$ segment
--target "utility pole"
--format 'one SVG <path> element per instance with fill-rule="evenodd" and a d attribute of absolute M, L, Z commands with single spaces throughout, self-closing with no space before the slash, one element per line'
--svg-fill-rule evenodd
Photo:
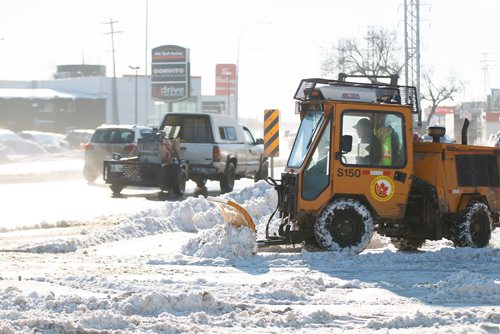
<path fill-rule="evenodd" d="M 117 97 L 117 89 L 116 76 L 115 55 L 114 38 L 114 34 L 122 32 L 120 31 L 115 31 L 113 25 L 119 21 L 113 21 L 111 18 L 110 21 L 103 24 L 110 24 L 110 32 L 106 33 L 111 35 L 112 53 L 113 68 L 112 89 L 112 124 L 119 124 L 120 122 L 119 117 Z"/>
<path fill-rule="evenodd" d="M 417 90 L 417 98 L 420 105 L 420 0 L 404 0 L 404 20 L 405 27 L 404 31 L 405 59 L 405 85 L 410 86 L 415 86 Z"/>
<path fill-rule="evenodd" d="M 134 124 L 137 125 L 138 123 L 138 70 L 141 68 L 138 66 L 129 66 L 130 69 L 135 70 L 135 100 L 134 105 L 135 103 L 134 112 Z"/>
<path fill-rule="evenodd" d="M 150 84 L 148 80 L 148 59 L 149 55 L 148 42 L 148 25 L 149 9 L 149 5 L 148 0 L 145 0 L 145 53 L 144 76 L 145 80 L 144 81 L 145 88 L 144 90 L 145 104 L 144 111 L 146 116 L 146 120 L 145 124 L 148 124 L 149 120 L 149 108 L 150 94 L 148 94 L 149 90 L 148 89 Z"/>

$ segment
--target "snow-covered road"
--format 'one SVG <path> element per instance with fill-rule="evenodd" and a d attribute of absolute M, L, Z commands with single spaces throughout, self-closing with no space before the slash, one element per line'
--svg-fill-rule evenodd
<path fill-rule="evenodd" d="M 252 255 L 253 237 L 248 229 L 225 226 L 218 210 L 203 197 L 190 197 L 180 201 L 149 201 L 132 196 L 120 199 L 110 199 L 128 204 L 98 216 L 78 216 L 71 208 L 71 198 L 61 206 L 63 214 L 52 218 L 65 220 L 57 224 L 43 224 L 29 230 L 19 229 L 0 233 L 0 333 L 309 333 L 500 333 L 500 230 L 494 231 L 490 245 L 484 249 L 454 248 L 448 240 L 427 242 L 419 252 L 399 252 L 384 238 L 376 235 L 367 250 L 358 255 L 330 252 L 307 252 L 298 247 L 271 248 Z M 265 221 L 276 205 L 276 193 L 264 181 L 227 195 L 243 205 L 257 222 L 258 235 L 262 234 Z M 88 185 L 89 190 L 87 207 L 90 214 L 100 200 Z M 40 210 L 28 200 L 24 202 L 26 210 Z"/>
<path fill-rule="evenodd" d="M 157 188 L 149 188 L 129 187 L 125 188 L 120 196 L 114 198 L 110 189 L 101 179 L 94 184 L 87 184 L 82 175 L 83 159 L 67 159 L 36 162 L 5 164 L 0 164 L 0 200 L 1 206 L 0 231 L 36 226 L 52 226 L 74 220 L 86 220 L 113 214 L 132 214 L 142 209 L 158 207 L 165 200 L 183 200 L 165 194 L 161 194 Z M 206 194 L 217 197 L 220 193 L 219 182 L 209 181 L 207 185 Z M 186 194 L 183 198 L 198 194 L 195 182 L 189 181 L 186 186 Z M 235 189 L 241 189 L 253 183 L 251 179 L 242 179 L 235 182 Z"/>

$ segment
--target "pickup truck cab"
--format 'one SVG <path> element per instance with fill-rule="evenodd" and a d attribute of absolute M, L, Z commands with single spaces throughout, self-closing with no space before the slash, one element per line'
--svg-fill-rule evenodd
<path fill-rule="evenodd" d="M 207 180 L 216 180 L 220 182 L 221 192 L 227 192 L 232 191 L 236 179 L 251 177 L 256 181 L 267 178 L 268 174 L 268 163 L 263 154 L 263 139 L 255 139 L 248 128 L 239 124 L 236 120 L 229 117 L 215 114 L 191 113 L 167 113 L 164 118 L 159 129 L 165 131 L 168 138 L 180 140 L 180 148 L 183 158 L 189 162 L 189 177 L 200 187 L 204 187 Z"/>

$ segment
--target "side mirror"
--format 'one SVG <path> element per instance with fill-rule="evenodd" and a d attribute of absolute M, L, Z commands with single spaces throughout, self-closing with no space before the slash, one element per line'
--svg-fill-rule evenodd
<path fill-rule="evenodd" d="M 262 138 L 258 138 L 255 140 L 255 144 L 257 145 L 261 145 L 264 144 L 264 140 Z"/>
<path fill-rule="evenodd" d="M 342 154 L 346 154 L 345 153 L 351 152 L 352 148 L 352 144 L 353 138 L 351 135 L 344 135 L 341 137 L 341 141 L 340 146 Z"/>

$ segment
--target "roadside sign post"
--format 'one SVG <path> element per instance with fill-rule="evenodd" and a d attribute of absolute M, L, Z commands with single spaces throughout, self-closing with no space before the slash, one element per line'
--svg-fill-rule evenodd
<path fill-rule="evenodd" d="M 274 178 L 274 157 L 279 157 L 279 109 L 266 109 L 264 112 L 264 153 L 265 157 L 270 158 L 271 162 L 271 177 Z"/>

